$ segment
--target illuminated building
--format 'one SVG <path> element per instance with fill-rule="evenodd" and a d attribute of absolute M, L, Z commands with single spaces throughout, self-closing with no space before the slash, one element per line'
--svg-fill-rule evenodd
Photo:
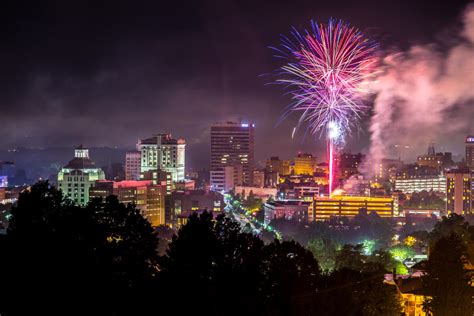
<path fill-rule="evenodd" d="M 323 173 L 327 174 L 329 171 L 329 164 L 325 162 L 321 162 L 323 163 L 319 163 L 316 167 L 316 172 Z"/>
<path fill-rule="evenodd" d="M 298 154 L 294 159 L 294 174 L 297 175 L 313 175 L 317 168 L 316 157 L 314 157 L 310 154 Z"/>
<path fill-rule="evenodd" d="M 404 208 L 403 213 L 404 216 L 408 218 L 414 219 L 418 219 L 431 218 L 434 216 L 440 219 L 441 215 L 441 214 L 440 210 L 434 209 L 410 209 Z"/>
<path fill-rule="evenodd" d="M 430 191 L 446 193 L 446 177 L 442 175 L 437 176 L 415 177 L 404 179 L 398 179 L 398 177 L 395 181 L 395 190 L 400 191 L 404 193 L 410 193 L 424 191 Z"/>
<path fill-rule="evenodd" d="M 284 178 L 280 178 L 279 173 L 276 171 L 265 169 L 264 178 L 264 186 L 267 187 L 275 187 L 279 184 L 280 180 L 284 180 Z"/>
<path fill-rule="evenodd" d="M 447 182 L 446 180 L 446 191 L 447 195 L 446 210 L 447 214 L 455 213 L 461 215 L 471 214 L 472 204 L 471 172 L 468 170 L 451 170 L 446 173 Z"/>
<path fill-rule="evenodd" d="M 396 179 L 404 179 L 425 178 L 434 178 L 438 177 L 441 173 L 437 168 L 435 168 L 427 166 L 421 166 L 417 164 L 406 164 L 408 165 L 404 165 L 402 169 L 398 171 L 396 175 Z"/>
<path fill-rule="evenodd" d="M 104 198 L 112 194 L 116 196 L 121 203 L 128 204 L 134 204 L 139 209 L 141 214 L 150 222 L 152 226 L 165 225 L 165 203 L 166 187 L 165 183 L 156 185 L 152 180 L 127 180 L 118 182 L 110 181 L 97 181 L 96 185 L 90 189 L 90 194 L 91 198 L 99 197 Z"/>
<path fill-rule="evenodd" d="M 258 187 L 264 187 L 265 183 L 265 172 L 261 170 L 254 170 L 253 173 L 253 186 Z"/>
<path fill-rule="evenodd" d="M 95 167 L 95 163 L 89 158 L 89 150 L 81 146 L 75 149 L 75 156 L 68 164 L 59 171 L 57 178 L 58 187 L 63 193 L 67 197 L 78 205 L 86 205 L 89 201 L 89 189 L 94 186 L 96 181 L 105 179 L 105 175 L 103 170 Z"/>
<path fill-rule="evenodd" d="M 342 153 L 338 158 L 336 162 L 337 166 L 338 177 L 342 179 L 347 179 L 353 175 L 358 174 L 358 168 L 362 161 L 365 156 L 360 153 L 356 154 L 346 153 Z"/>
<path fill-rule="evenodd" d="M 239 194 L 244 198 L 250 194 L 250 191 L 257 198 L 261 198 L 263 202 L 266 202 L 270 197 L 275 198 L 276 198 L 277 194 L 277 190 L 276 188 L 268 187 L 267 188 L 252 186 L 253 187 L 245 186 L 236 186 L 234 190 L 235 194 Z"/>
<path fill-rule="evenodd" d="M 174 187 L 174 184 L 172 180 L 172 174 L 169 172 L 164 171 L 160 169 L 156 169 L 158 170 L 153 170 L 145 171 L 140 173 L 140 180 L 152 180 L 153 185 L 154 184 L 163 184 L 163 182 L 166 186 L 166 194 L 169 195 L 172 191 Z"/>
<path fill-rule="evenodd" d="M 385 283 L 396 286 L 398 295 L 400 299 L 400 303 L 402 308 L 402 315 L 413 316 L 424 316 L 428 315 L 423 309 L 423 304 L 427 296 L 424 295 L 424 291 L 420 273 L 415 273 L 410 276 L 402 275 L 404 276 L 398 276 L 398 279 L 395 275 L 396 280 L 393 280 L 393 276 L 390 280 L 385 280 Z"/>
<path fill-rule="evenodd" d="M 235 186 L 243 184 L 243 165 L 235 165 L 233 166 L 227 166 L 221 167 L 215 170 L 211 170 L 210 174 L 211 188 L 212 190 L 221 192 L 222 191 L 227 192 L 233 189 Z"/>
<path fill-rule="evenodd" d="M 290 174 L 290 161 L 288 160 L 280 160 L 279 157 L 269 157 L 271 158 L 266 161 L 266 170 L 269 172 L 277 172 L 281 176 L 285 176 Z"/>
<path fill-rule="evenodd" d="M 221 213 L 224 209 L 224 203 L 223 196 L 217 192 L 204 190 L 193 190 L 189 191 L 178 191 L 174 192 L 167 198 L 166 207 L 166 225 L 177 228 L 181 225 L 179 220 L 182 214 L 187 218 L 193 212 L 206 210 L 215 213 Z"/>
<path fill-rule="evenodd" d="M 263 207 L 264 209 L 264 223 L 268 224 L 273 220 L 283 218 L 289 220 L 295 220 L 301 222 L 306 222 L 308 215 L 308 208 L 311 202 L 301 201 L 275 201 L 264 203 Z"/>
<path fill-rule="evenodd" d="M 98 198 L 105 200 L 108 196 L 113 195 L 114 195 L 113 189 L 113 185 L 114 181 L 106 180 L 98 180 L 100 181 L 96 181 L 95 185 L 89 189 L 89 199 L 92 200 Z"/>
<path fill-rule="evenodd" d="M 293 186 L 294 198 L 296 199 L 308 199 L 312 201 L 314 197 L 319 195 L 320 191 L 320 187 L 318 184 L 314 183 L 300 183 L 298 184 L 294 184 Z M 287 195 L 288 198 L 293 198 L 293 197 Z"/>
<path fill-rule="evenodd" d="M 345 180 L 343 188 L 347 195 L 360 196 L 369 196 L 370 194 L 370 183 L 368 179 L 366 179 L 361 175 L 354 175 L 349 178 L 350 179 Z"/>
<path fill-rule="evenodd" d="M 308 217 L 308 221 L 322 220 L 326 220 L 333 216 L 353 217 L 357 215 L 362 211 L 366 211 L 367 213 L 376 212 L 381 217 L 394 217 L 394 200 L 390 197 L 373 197 L 351 196 L 332 196 L 331 198 L 327 197 L 315 197 L 309 212 Z"/>
<path fill-rule="evenodd" d="M 141 164 L 141 155 L 140 151 L 130 151 L 126 153 L 125 170 L 125 180 L 139 180 L 140 178 Z"/>
<path fill-rule="evenodd" d="M 3 204 L 4 199 L 5 201 L 6 195 L 6 191 L 5 187 L 0 187 L 0 204 Z"/>
<path fill-rule="evenodd" d="M 376 167 L 375 174 L 375 178 L 378 180 L 394 180 L 396 176 L 397 172 L 398 172 L 403 168 L 404 164 L 400 159 L 390 159 L 384 158 Z"/>
<path fill-rule="evenodd" d="M 175 190 L 178 191 L 184 191 L 195 190 L 195 180 L 183 180 L 185 181 L 176 182 L 175 185 Z"/>
<path fill-rule="evenodd" d="M 327 173 L 323 172 L 315 172 L 313 176 L 313 181 L 321 185 L 327 185 L 328 183 L 328 178 Z"/>
<path fill-rule="evenodd" d="M 211 172 L 211 188 L 214 190 L 219 190 L 224 187 L 223 168 L 230 166 L 236 168 L 242 165 L 242 178 L 243 184 L 252 185 L 253 179 L 252 179 L 254 167 L 254 124 L 248 123 L 225 122 L 212 125 L 210 133 L 211 139 L 211 160 L 210 164 Z M 237 168 L 234 172 L 238 172 Z"/>
<path fill-rule="evenodd" d="M 426 166 L 440 170 L 447 167 L 451 166 L 453 163 L 452 158 L 452 154 L 447 152 L 443 153 L 435 153 L 434 145 L 431 143 L 428 149 L 428 153 L 425 155 L 418 156 L 417 161 L 418 166 Z"/>
<path fill-rule="evenodd" d="M 465 159 L 466 161 L 466 165 L 471 169 L 469 170 L 474 171 L 474 136 L 467 136 L 466 139 L 465 144 L 466 142 L 466 155 Z"/>
<path fill-rule="evenodd" d="M 140 171 L 145 172 L 159 169 L 170 173 L 173 182 L 185 180 L 185 141 L 182 139 L 173 139 L 171 134 L 157 134 L 150 138 L 138 141 L 137 148 L 141 154 L 141 164 Z"/>

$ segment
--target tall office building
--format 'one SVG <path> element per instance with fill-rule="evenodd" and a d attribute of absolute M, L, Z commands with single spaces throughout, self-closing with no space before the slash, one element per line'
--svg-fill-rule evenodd
<path fill-rule="evenodd" d="M 472 170 L 470 171 L 474 171 L 474 136 L 469 136 L 467 137 L 466 138 L 466 165 Z"/>
<path fill-rule="evenodd" d="M 347 179 L 351 176 L 359 173 L 358 169 L 365 156 L 360 153 L 356 154 L 348 153 L 341 153 L 337 158 L 336 162 L 337 166 L 336 170 L 339 178 L 343 179 Z"/>
<path fill-rule="evenodd" d="M 125 170 L 125 179 L 128 180 L 139 180 L 140 178 L 141 162 L 141 153 L 138 151 L 130 151 L 126 153 Z"/>
<path fill-rule="evenodd" d="M 96 181 L 105 179 L 105 174 L 103 170 L 96 167 L 94 162 L 89 157 L 89 151 L 81 145 L 75 149 L 75 156 L 67 165 L 60 170 L 57 177 L 58 187 L 63 193 L 66 196 L 79 205 L 86 205 L 89 201 L 89 189 L 94 186 Z"/>
<path fill-rule="evenodd" d="M 182 181 L 185 179 L 185 148 L 186 144 L 184 139 L 173 139 L 171 134 L 157 134 L 150 138 L 144 139 L 139 141 L 136 148 L 140 151 L 141 161 L 140 171 L 145 172 L 159 169 L 171 173 L 172 179 L 173 182 Z"/>
<path fill-rule="evenodd" d="M 210 171 L 211 189 L 215 191 L 223 191 L 227 192 L 231 190 L 236 186 L 241 186 L 243 183 L 243 169 L 242 165 L 236 165 L 232 166 L 226 166 L 218 168 Z"/>
<path fill-rule="evenodd" d="M 460 215 L 471 214 L 472 207 L 472 203 L 471 172 L 468 170 L 451 170 L 446 173 L 447 182 L 446 180 L 446 191 L 447 195 L 446 210 L 448 214 L 455 213 Z"/>
<path fill-rule="evenodd" d="M 298 154 L 296 158 L 295 156 L 294 163 L 294 173 L 297 175 L 313 175 L 316 170 L 317 166 L 316 157 L 314 157 L 310 154 Z"/>
<path fill-rule="evenodd" d="M 387 180 L 389 179 L 394 181 L 396 176 L 399 171 L 403 169 L 404 165 L 403 161 L 399 159 L 393 159 L 383 158 L 379 164 L 374 166 L 375 168 L 375 179 L 379 181 L 382 180 Z"/>
<path fill-rule="evenodd" d="M 224 183 L 226 173 L 230 177 L 230 171 L 224 171 L 224 167 L 234 167 L 233 173 L 238 173 L 238 166 L 242 166 L 242 179 L 244 184 L 251 185 L 253 180 L 254 160 L 254 124 L 248 123 L 243 123 L 228 122 L 211 125 L 211 189 L 217 190 L 226 186 Z M 235 178 L 239 178 L 238 174 Z"/>

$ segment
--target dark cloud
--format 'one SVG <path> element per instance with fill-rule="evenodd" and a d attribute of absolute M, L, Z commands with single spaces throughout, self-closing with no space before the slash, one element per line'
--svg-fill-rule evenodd
<path fill-rule="evenodd" d="M 3 42 L 0 51 L 0 100 L 1 126 L 0 147 L 15 146 L 71 146 L 81 142 L 95 147 L 102 145 L 132 147 L 138 138 L 157 132 L 168 131 L 188 141 L 190 164 L 207 163 L 209 125 L 215 121 L 241 118 L 257 122 L 257 156 L 260 160 L 269 155 L 292 156 L 299 150 L 324 155 L 324 142 L 310 137 L 292 140 L 290 136 L 295 117 L 275 127 L 281 110 L 289 100 L 281 94 L 281 88 L 265 84 L 271 80 L 267 75 L 277 66 L 267 46 L 278 44 L 279 34 L 288 32 L 290 25 L 303 26 L 312 18 L 323 21 L 331 17 L 340 17 L 365 30 L 385 46 L 409 47 L 413 43 L 433 41 L 444 30 L 457 27 L 458 18 L 467 1 L 394 1 L 390 3 L 383 1 L 241 1 L 174 1 L 39 1 L 2 3 L 0 34 Z M 367 148 L 369 135 L 365 130 L 348 140 L 348 147 L 357 150 Z"/>

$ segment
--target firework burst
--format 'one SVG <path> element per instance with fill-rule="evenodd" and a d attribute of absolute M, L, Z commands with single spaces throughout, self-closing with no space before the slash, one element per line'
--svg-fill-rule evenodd
<path fill-rule="evenodd" d="M 290 114 L 296 111 L 301 113 L 297 128 L 306 122 L 308 131 L 314 134 L 318 132 L 330 133 L 336 124 L 338 129 L 337 141 L 343 141 L 344 137 L 357 123 L 359 118 L 368 110 L 364 102 L 364 96 L 369 92 L 368 85 L 374 79 L 377 60 L 376 54 L 377 46 L 366 38 L 359 30 L 341 21 L 330 20 L 326 25 L 311 21 L 311 31 L 305 30 L 302 34 L 293 28 L 290 37 L 282 36 L 282 43 L 280 48 L 273 48 L 276 52 L 276 57 L 283 58 L 287 61 L 277 72 L 278 77 L 277 82 L 284 84 L 288 87 L 293 101 L 286 109 L 282 118 L 286 118 Z"/>
<path fill-rule="evenodd" d="M 328 151 L 330 170 L 329 180 L 330 184 L 329 192 L 332 192 L 333 158 L 334 148 L 343 144 L 345 137 L 358 122 L 360 118 L 369 109 L 363 100 L 369 91 L 368 86 L 375 78 L 377 59 L 376 54 L 377 48 L 376 44 L 365 37 L 358 29 L 342 22 L 331 19 L 327 24 L 321 24 L 311 21 L 311 29 L 301 33 L 293 27 L 290 36 L 282 36 L 281 48 L 273 48 L 276 52 L 276 57 L 283 58 L 286 62 L 277 72 L 278 77 L 277 82 L 286 85 L 292 97 L 292 103 L 285 109 L 282 120 L 295 111 L 301 114 L 293 133 L 306 122 L 307 131 L 313 134 L 320 133 L 325 133 L 328 140 Z"/>

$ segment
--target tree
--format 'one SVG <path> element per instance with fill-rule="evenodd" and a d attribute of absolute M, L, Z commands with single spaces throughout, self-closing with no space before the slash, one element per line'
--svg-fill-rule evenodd
<path fill-rule="evenodd" d="M 362 253 L 362 245 L 351 245 L 345 244 L 341 249 L 336 256 L 335 263 L 337 271 L 344 268 L 360 272 L 364 271 L 365 268 L 366 258 Z"/>
<path fill-rule="evenodd" d="M 266 315 L 307 315 L 312 313 L 317 286 L 320 275 L 318 264 L 311 253 L 294 241 L 286 241 L 280 242 L 277 240 L 263 248 L 262 269 L 263 279 L 264 277 L 263 289 L 265 309 Z"/>
<path fill-rule="evenodd" d="M 320 238 L 313 239 L 308 242 L 307 249 L 312 252 L 312 253 L 319 264 L 322 271 L 327 273 L 332 271 L 335 268 L 337 251 L 338 245 L 330 239 L 322 237 Z"/>
<path fill-rule="evenodd" d="M 411 196 L 409 200 L 405 201 L 404 207 L 410 208 L 427 209 L 434 209 L 443 210 L 445 207 L 445 201 L 435 193 L 431 191 L 432 192 L 424 191 L 419 192 L 414 192 Z"/>
<path fill-rule="evenodd" d="M 158 241 L 150 225 L 133 206 L 120 204 L 114 196 L 104 201 L 96 201 L 85 207 L 76 206 L 62 196 L 61 192 L 45 182 L 39 182 L 20 195 L 17 205 L 12 208 L 12 216 L 7 234 L 1 245 L 6 258 L 2 262 L 2 271 L 10 271 L 6 276 L 5 286 L 8 290 L 1 308 L 7 312 L 22 314 L 31 306 L 35 306 L 35 313 L 54 314 L 87 314 L 93 311 L 104 315 L 125 313 L 128 308 L 134 308 L 136 315 L 140 313 L 139 299 L 145 299 L 157 271 L 157 258 L 156 249 Z M 30 304 L 13 304 L 20 298 Z M 61 306 L 70 306 L 66 311 Z"/>
<path fill-rule="evenodd" d="M 428 260 L 426 268 L 426 276 L 422 277 L 425 293 L 428 297 L 424 303 L 424 310 L 433 314 L 442 316 L 455 315 L 473 315 L 471 278 L 464 266 L 468 263 L 468 256 L 466 247 L 461 237 L 454 233 L 446 237 L 439 238 L 433 247 Z"/>
<path fill-rule="evenodd" d="M 387 285 L 383 283 L 383 272 L 360 272 L 345 268 L 342 268 L 325 277 L 325 280 L 319 290 L 317 295 L 318 309 L 316 315 L 400 315 L 401 307 L 395 287 Z"/>
<path fill-rule="evenodd" d="M 259 290 L 261 282 L 260 273 L 260 264 L 263 242 L 253 235 L 242 233 L 238 224 L 222 215 L 214 219 L 211 213 L 205 212 L 199 215 L 195 213 L 190 216 L 187 223 L 183 226 L 173 238 L 166 255 L 162 260 L 160 280 L 163 291 L 161 295 L 171 306 L 180 306 L 180 312 L 206 313 L 212 315 L 218 315 L 222 310 L 226 310 L 230 314 L 250 313 L 257 310 L 261 299 Z M 182 306 L 183 296 L 175 294 L 183 292 L 190 294 L 186 298 L 187 304 Z M 229 297 L 236 303 L 230 310 L 228 304 Z"/>
<path fill-rule="evenodd" d="M 455 213 L 450 213 L 447 217 L 443 217 L 442 220 L 437 223 L 434 228 L 430 233 L 430 246 L 433 246 L 439 239 L 443 237 L 447 237 L 454 233 L 460 237 L 463 242 L 466 243 L 470 240 L 471 234 L 469 228 L 469 223 L 465 221 L 464 217 Z"/>

